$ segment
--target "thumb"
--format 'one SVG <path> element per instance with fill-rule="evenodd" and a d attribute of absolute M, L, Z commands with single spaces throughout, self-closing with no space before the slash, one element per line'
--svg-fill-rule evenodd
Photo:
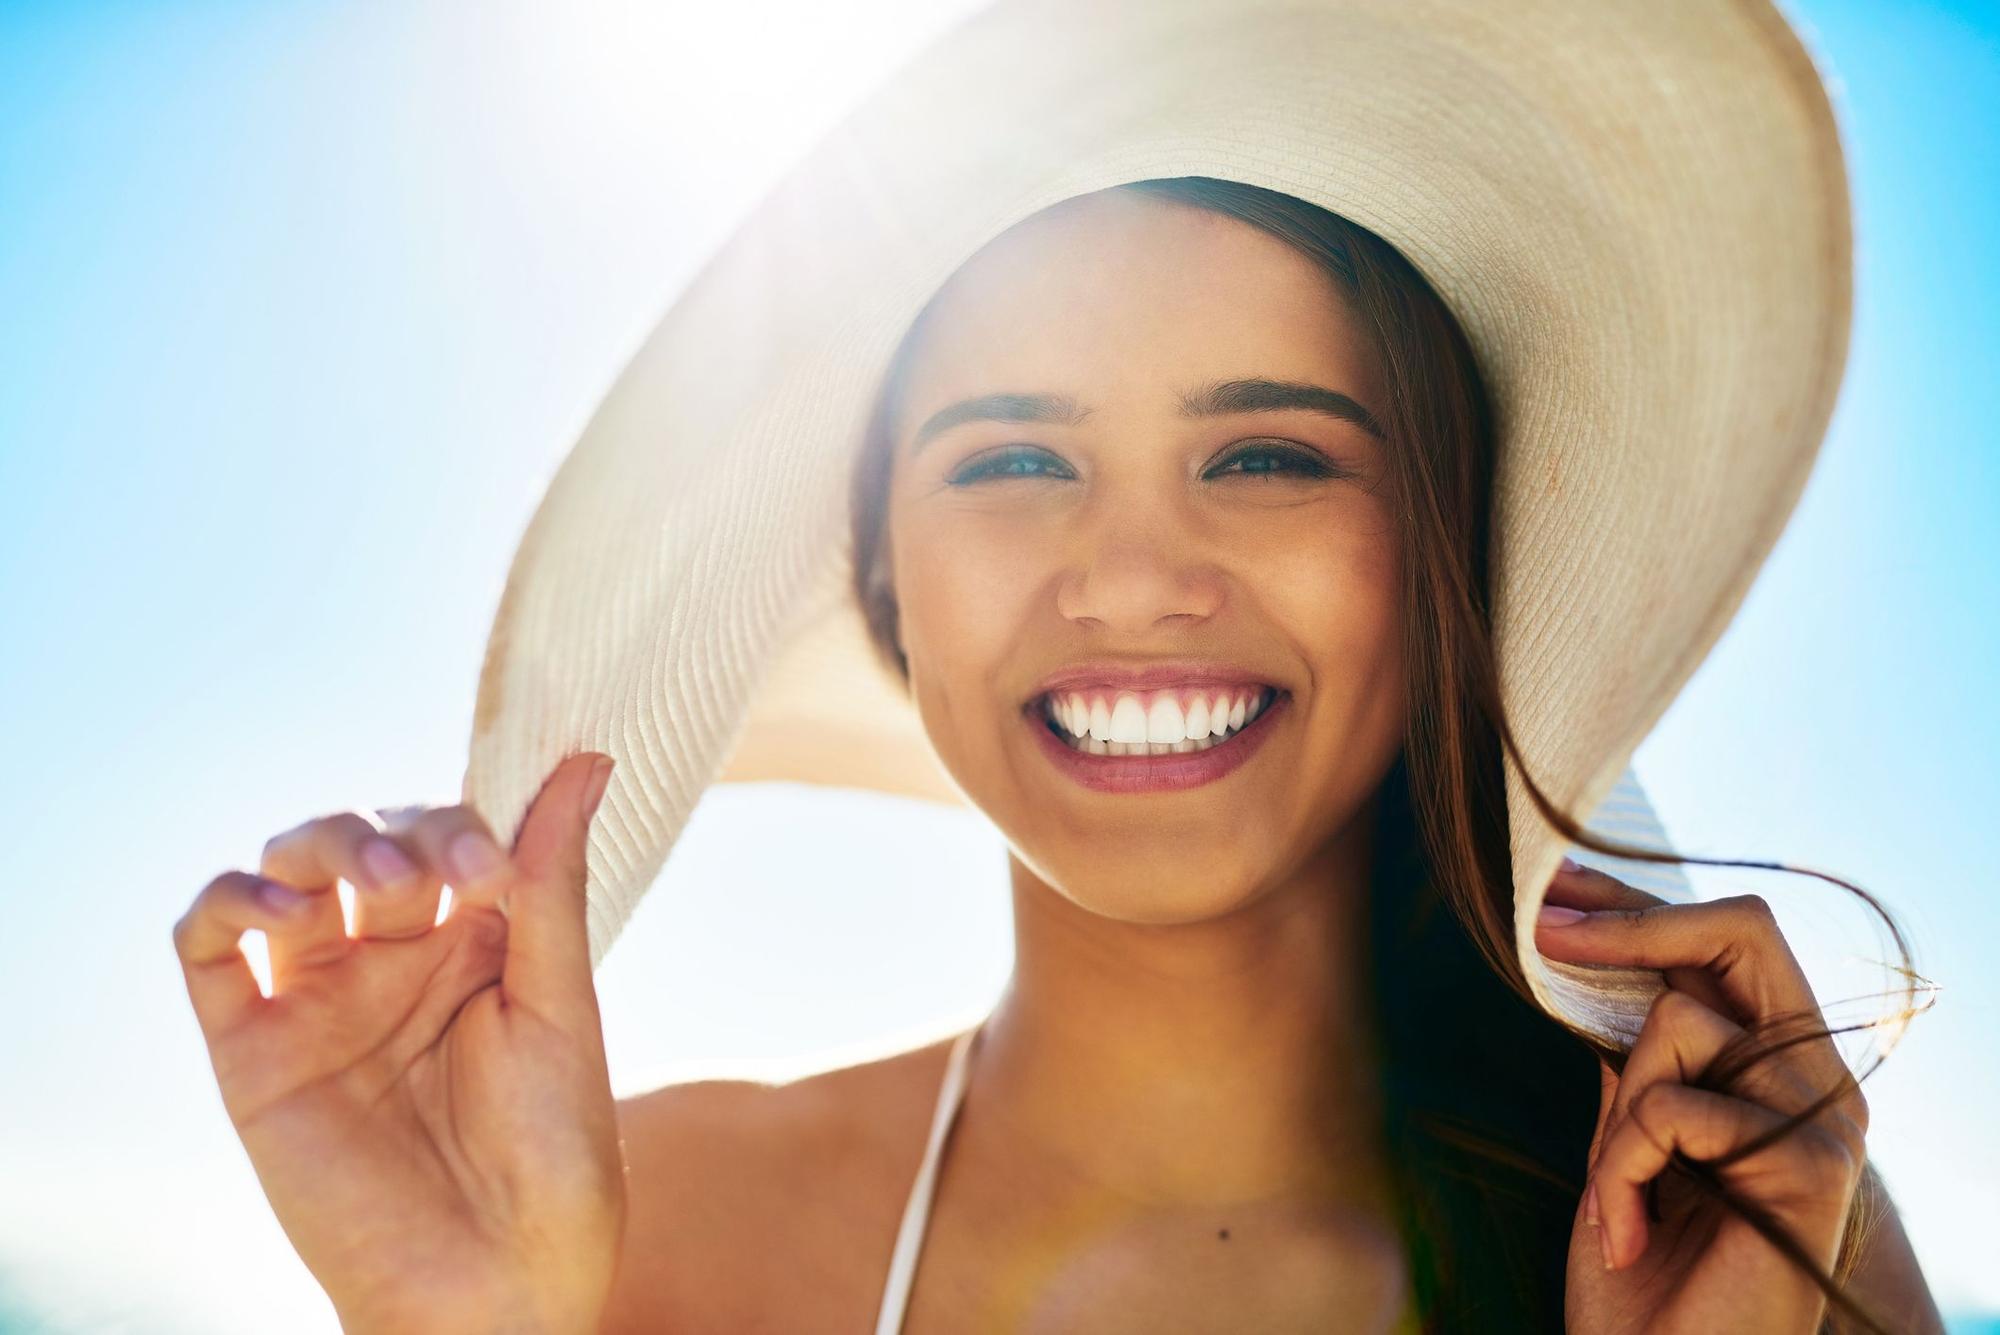
<path fill-rule="evenodd" d="M 1600 1103 L 1587 1154 L 1587 1165 L 1594 1170 L 1599 1151 L 1605 1132 L 1609 1112 L 1615 1101 L 1621 1078 L 1600 1055 L 1598 1059 L 1600 1078 Z"/>
<path fill-rule="evenodd" d="M 509 933 L 502 979 L 503 994 L 558 1016 L 584 1005 L 594 1016 L 595 1002 L 589 958 L 586 905 L 586 852 L 589 827 L 610 776 L 613 759 L 600 753 L 586 752 L 565 759 L 550 775 L 521 823 L 512 854 L 518 878 L 508 897 Z"/>

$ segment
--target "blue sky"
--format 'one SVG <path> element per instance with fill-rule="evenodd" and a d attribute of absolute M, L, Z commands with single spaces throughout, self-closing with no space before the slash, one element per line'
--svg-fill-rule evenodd
<path fill-rule="evenodd" d="M 513 544 L 560 455 L 657 311 L 761 187 L 873 79 L 965 5 L 745 3 L 732 14 L 603 0 L 591 5 L 0 4 L 0 711 L 8 928 L 0 937 L 0 1330 L 335 1330 L 330 1310 L 277 1228 L 222 1111 L 171 951 L 170 926 L 200 886 L 300 819 L 344 807 L 455 800 L 484 635 Z M 1795 518 L 1731 628 L 1636 757 L 1668 830 L 1685 852 L 1799 860 L 1856 878 L 1896 909 L 1941 997 L 1869 1083 L 1872 1146 L 1942 1302 L 1965 1316 L 2000 1313 L 1990 1242 L 2000 1163 L 1989 1129 L 2000 1102 L 1996 779 L 2000 464 L 1994 437 L 2000 286 L 2000 8 L 1815 0 L 1790 6 L 1834 79 L 1855 182 L 1859 263 L 1854 349 L 1834 427 Z M 1010 966 L 1001 844 L 979 816 L 868 796 L 770 785 L 712 791 L 598 978 L 620 1093 L 701 1072 L 779 1071 L 885 1052 L 962 1023 L 990 1004 Z M 1751 888 L 1774 899 L 1824 1001 L 1882 985 L 1850 957 L 1871 944 L 1866 918 L 1817 881 L 1698 875 L 1704 894 Z M 818 852 L 808 868 L 749 833 L 781 821 Z"/>

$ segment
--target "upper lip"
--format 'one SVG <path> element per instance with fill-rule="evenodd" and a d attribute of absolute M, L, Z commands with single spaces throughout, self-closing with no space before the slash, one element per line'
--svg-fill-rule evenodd
<path fill-rule="evenodd" d="M 1109 660 L 1090 661 L 1069 665 L 1050 673 L 1036 686 L 1031 702 L 1057 691 L 1097 688 L 1138 692 L 1176 686 L 1223 687 L 1258 685 L 1282 689 L 1259 671 L 1249 667 L 1211 659 L 1183 659 L 1139 664 Z"/>

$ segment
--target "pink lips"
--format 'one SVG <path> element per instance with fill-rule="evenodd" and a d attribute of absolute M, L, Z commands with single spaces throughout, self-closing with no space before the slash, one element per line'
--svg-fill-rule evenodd
<path fill-rule="evenodd" d="M 1181 659 L 1138 665 L 1106 660 L 1078 663 L 1045 676 L 1033 693 L 1034 697 L 1074 690 L 1125 690 L 1141 693 L 1167 688 L 1242 688 L 1272 684 L 1251 668 L 1213 660 Z"/>
<path fill-rule="evenodd" d="M 1262 744 L 1269 731 L 1266 721 L 1289 710 L 1291 695 L 1281 690 L 1256 718 L 1220 744 L 1202 751 L 1156 755 L 1099 756 L 1075 750 L 1055 735 L 1041 710 L 1024 711 L 1023 718 L 1036 734 L 1040 748 L 1058 768 L 1081 785 L 1098 791 L 1124 793 L 1182 790 L 1217 781 L 1248 760 Z"/>

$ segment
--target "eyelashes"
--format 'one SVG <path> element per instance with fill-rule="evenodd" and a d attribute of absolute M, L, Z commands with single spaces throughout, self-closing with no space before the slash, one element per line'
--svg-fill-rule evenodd
<path fill-rule="evenodd" d="M 1214 472 L 1231 473 L 1231 466 L 1247 459 L 1263 457 L 1278 461 L 1283 466 L 1275 468 L 1242 469 L 1236 475 L 1249 476 L 1267 476 L 1285 473 L 1295 473 L 1310 477 L 1345 476 L 1347 471 L 1332 463 L 1316 452 L 1286 445 L 1253 445 L 1231 454 Z"/>
<path fill-rule="evenodd" d="M 951 485 L 964 485 L 986 477 L 1061 477 L 1074 476 L 1069 469 L 1044 451 L 1011 448 L 976 457 L 952 474 L 947 480 Z M 1033 464 L 1044 460 L 1055 462 L 1061 471 L 1057 473 L 1023 471 L 1013 466 L 1022 463 Z"/>
<path fill-rule="evenodd" d="M 1255 444 L 1237 450 L 1203 476 L 1332 478 L 1350 476 L 1351 472 L 1314 451 L 1283 444 Z M 961 486 L 989 478 L 1042 478 L 1053 479 L 1074 477 L 1074 472 L 1053 454 L 1035 447 L 1011 447 L 975 458 L 947 478 L 948 485 Z M 1039 465 L 1052 463 L 1057 471 L 1032 471 L 1020 465 Z M 1268 461 L 1263 465 L 1237 468 L 1238 463 Z"/>

